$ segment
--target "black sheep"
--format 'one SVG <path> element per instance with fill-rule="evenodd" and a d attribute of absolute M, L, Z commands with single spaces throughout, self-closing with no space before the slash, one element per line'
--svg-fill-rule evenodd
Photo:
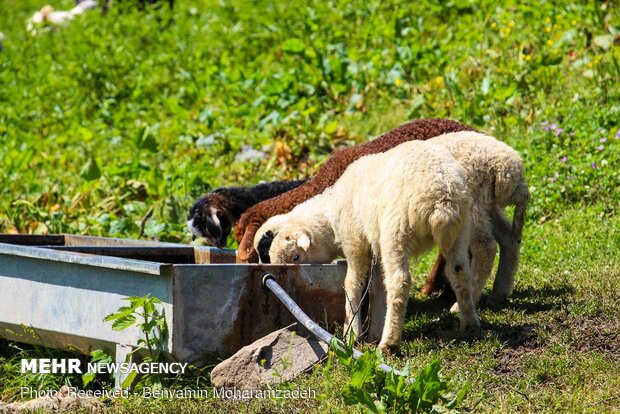
<path fill-rule="evenodd" d="M 244 212 L 255 204 L 283 193 L 303 184 L 307 180 L 297 180 L 295 181 L 280 181 L 259 184 L 252 187 L 239 187 L 219 188 L 208 193 L 196 201 L 190 209 L 187 222 L 188 229 L 195 236 L 202 237 L 210 244 L 221 248 L 225 246 L 227 238 L 232 228 Z"/>

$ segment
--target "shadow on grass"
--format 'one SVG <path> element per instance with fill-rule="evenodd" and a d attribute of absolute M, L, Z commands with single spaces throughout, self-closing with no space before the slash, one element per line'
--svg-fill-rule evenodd
<path fill-rule="evenodd" d="M 403 332 L 403 340 L 408 341 L 420 338 L 442 344 L 450 343 L 459 345 L 462 344 L 472 344 L 482 340 L 487 340 L 493 338 L 497 338 L 505 347 L 515 349 L 520 349 L 524 348 L 531 349 L 538 347 L 537 337 L 541 326 L 537 324 L 523 323 L 514 324 L 506 323 L 490 323 L 483 320 L 481 323 L 481 329 L 476 331 L 463 331 L 459 329 L 458 317 L 451 315 L 444 317 L 434 318 L 431 322 L 419 323 L 412 326 L 407 326 Z"/>
<path fill-rule="evenodd" d="M 403 335 L 404 341 L 422 337 L 423 338 L 445 342 L 470 343 L 494 335 L 507 346 L 513 348 L 524 346 L 528 346 L 534 342 L 539 326 L 532 324 L 521 324 L 506 322 L 495 322 L 481 321 L 482 330 L 473 332 L 464 332 L 459 329 L 459 316 L 448 311 L 453 302 L 447 301 L 445 295 L 438 295 L 426 300 L 410 299 L 407 308 L 407 321 Z M 527 315 L 533 315 L 538 313 L 559 310 L 568 303 L 574 291 L 573 287 L 567 284 L 556 286 L 547 285 L 516 290 L 503 308 L 496 309 L 485 306 L 487 295 L 481 296 L 479 310 L 489 310 L 493 312 L 514 312 Z"/>
<path fill-rule="evenodd" d="M 498 308 L 493 308 L 485 304 L 489 295 L 483 294 L 480 299 L 478 309 L 490 309 L 498 311 L 502 309 L 506 309 L 518 311 L 524 311 L 529 314 L 556 309 L 567 303 L 569 298 L 575 291 L 574 287 L 568 284 L 564 283 L 558 286 L 546 285 L 539 287 L 528 287 L 524 289 L 515 290 L 509 299 L 508 303 Z M 429 309 L 447 309 L 454 303 L 455 299 L 453 292 L 448 293 L 444 290 L 439 294 L 433 296 L 427 300 L 417 301 L 417 304 L 410 300 L 408 304 L 407 313 L 425 311 Z"/>
<path fill-rule="evenodd" d="M 532 314 L 559 309 L 568 303 L 575 290 L 573 286 L 566 284 L 562 284 L 557 286 L 547 285 L 540 287 L 529 287 L 514 291 L 505 309 L 523 312 L 526 314 Z"/>

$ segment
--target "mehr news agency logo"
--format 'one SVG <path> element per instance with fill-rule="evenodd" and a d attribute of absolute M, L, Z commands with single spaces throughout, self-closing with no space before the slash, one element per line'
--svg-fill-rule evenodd
<path fill-rule="evenodd" d="M 128 374 L 132 373 L 143 374 L 184 374 L 189 363 L 169 362 L 171 363 L 158 363 L 154 362 L 146 363 L 112 362 L 113 363 L 93 362 L 88 363 L 85 372 L 81 361 L 75 358 L 63 359 L 41 358 L 37 359 L 21 359 L 21 373 L 62 374 L 81 374 L 85 373 L 106 374 Z"/>

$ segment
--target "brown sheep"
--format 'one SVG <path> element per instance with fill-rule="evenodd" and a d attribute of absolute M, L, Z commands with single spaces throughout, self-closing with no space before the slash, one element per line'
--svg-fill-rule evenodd
<path fill-rule="evenodd" d="M 302 185 L 278 196 L 255 205 L 246 211 L 241 217 L 233 232 L 239 244 L 238 257 L 241 261 L 250 262 L 258 262 L 258 256 L 253 246 L 254 238 L 257 231 L 267 219 L 273 216 L 287 213 L 297 205 L 324 191 L 335 183 L 349 165 L 361 157 L 366 155 L 384 152 L 405 142 L 415 140 L 424 140 L 451 132 L 468 131 L 475 131 L 471 127 L 452 120 L 435 118 L 412 121 L 401 125 L 391 130 L 377 138 L 368 142 L 343 149 L 331 155 L 315 176 Z"/>

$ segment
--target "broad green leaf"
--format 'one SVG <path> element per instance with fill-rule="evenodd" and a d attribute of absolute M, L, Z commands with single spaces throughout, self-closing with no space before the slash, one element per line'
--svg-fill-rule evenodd
<path fill-rule="evenodd" d="M 423 368 L 416 378 L 415 382 L 413 383 L 413 387 L 416 391 L 417 396 L 424 401 L 433 403 L 437 401 L 441 393 L 445 388 L 446 384 L 440 379 L 439 374 L 440 367 L 439 362 L 436 360 L 430 364 Z"/>
<path fill-rule="evenodd" d="M 156 322 L 161 334 L 164 335 L 166 335 L 168 330 L 167 323 L 165 317 L 162 315 L 156 318 Z"/>
<path fill-rule="evenodd" d="M 81 375 L 82 379 L 83 387 L 86 387 L 95 379 L 96 375 L 94 372 L 87 372 Z"/>
<path fill-rule="evenodd" d="M 136 322 L 136 317 L 133 315 L 127 315 L 122 317 L 115 320 L 112 324 L 112 329 L 118 331 L 123 330 L 135 324 Z"/>
<path fill-rule="evenodd" d="M 114 313 L 107 315 L 104 319 L 105 322 L 110 321 L 118 319 L 130 315 L 134 312 L 134 308 L 126 307 L 120 307 L 118 311 Z"/>
<path fill-rule="evenodd" d="M 101 172 L 96 160 L 93 155 L 90 155 L 85 163 L 82 167 L 80 174 L 81 177 L 88 181 L 92 181 L 101 178 Z"/>
<path fill-rule="evenodd" d="M 122 298 L 122 300 L 126 300 L 130 302 L 130 304 L 131 308 L 135 310 L 137 308 L 142 307 L 144 303 L 148 298 L 148 295 L 147 297 L 129 296 L 131 297 Z"/>
<path fill-rule="evenodd" d="M 451 396 L 452 398 L 447 401 L 446 406 L 451 409 L 455 408 L 461 404 L 468 392 L 470 387 L 469 383 L 467 383 L 454 395 L 453 393 Z"/>
<path fill-rule="evenodd" d="M 374 372 L 376 365 L 376 359 L 375 354 L 371 351 L 367 351 L 359 358 L 353 362 L 352 367 L 350 378 L 350 385 L 354 387 L 362 387 L 365 382 L 369 380 L 372 376 Z"/>
<path fill-rule="evenodd" d="M 331 340 L 329 347 L 336 355 L 343 364 L 348 367 L 351 363 L 353 354 L 352 349 L 345 346 L 345 344 L 334 336 Z"/>
<path fill-rule="evenodd" d="M 143 308 L 146 315 L 152 315 L 155 310 L 155 306 L 152 300 L 146 300 L 143 305 Z"/>
<path fill-rule="evenodd" d="M 137 371 L 133 371 L 128 374 L 128 375 L 122 383 L 122 385 L 121 383 L 122 388 L 129 389 L 135 380 L 137 375 Z"/>
<path fill-rule="evenodd" d="M 158 146 L 156 139 L 153 135 L 152 129 L 150 126 L 146 126 L 141 128 L 136 137 L 136 144 L 139 149 L 145 149 L 152 152 L 157 152 Z"/>
<path fill-rule="evenodd" d="M 325 130 L 324 128 L 326 134 L 330 135 L 336 132 L 338 128 L 338 122 L 336 121 L 332 121 L 325 126 Z"/>
<path fill-rule="evenodd" d="M 366 390 L 350 386 L 343 388 L 342 391 L 342 395 L 345 402 L 349 406 L 358 404 L 370 411 L 374 413 L 378 413 L 379 411 L 374 401 L 374 399 Z"/>
<path fill-rule="evenodd" d="M 286 40 L 286 41 L 282 43 L 281 47 L 283 51 L 291 53 L 298 54 L 304 51 L 306 47 L 304 43 L 301 39 L 297 38 L 290 38 Z"/>

